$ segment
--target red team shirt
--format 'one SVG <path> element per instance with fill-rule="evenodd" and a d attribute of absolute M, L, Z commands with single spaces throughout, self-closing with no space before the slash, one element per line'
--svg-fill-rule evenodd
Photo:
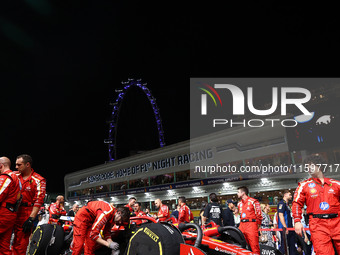
<path fill-rule="evenodd" d="M 182 222 L 186 223 L 190 222 L 190 218 L 191 212 L 190 208 L 185 204 L 180 207 L 178 219 L 178 223 L 184 223 Z"/>
<path fill-rule="evenodd" d="M 127 207 L 129 209 L 130 213 L 133 213 L 134 211 L 132 207 L 128 204 L 127 204 L 123 207 Z"/>
<path fill-rule="evenodd" d="M 247 219 L 251 221 L 255 219 L 257 223 L 257 224 L 261 224 L 262 220 L 262 215 L 260 203 L 256 199 L 249 197 L 245 200 L 241 200 L 238 204 L 238 206 L 240 213 L 240 219 L 243 220 L 247 220 Z"/>
<path fill-rule="evenodd" d="M 6 170 L 3 174 L 0 174 L 0 216 L 1 214 L 0 221 L 0 253 L 3 255 L 10 255 L 13 253 L 10 249 L 10 243 L 12 234 L 12 230 L 16 220 L 17 216 L 16 210 L 21 196 L 20 189 L 21 185 L 15 173 L 10 170 Z"/>
<path fill-rule="evenodd" d="M 158 212 L 158 216 L 157 214 L 159 221 L 164 221 L 169 218 L 169 210 L 168 206 L 163 204 L 159 210 Z M 163 215 L 163 217 L 159 217 L 161 215 Z"/>
<path fill-rule="evenodd" d="M 136 216 L 146 216 L 146 213 L 142 211 L 137 211 L 139 212 L 135 212 Z M 140 224 L 145 223 L 143 222 L 147 222 L 147 220 L 134 220 L 132 221 L 139 225 Z"/>
<path fill-rule="evenodd" d="M 22 204 L 26 204 L 25 203 L 29 206 L 41 207 L 43 204 L 46 192 L 46 182 L 45 178 L 34 172 L 33 168 L 30 176 L 25 180 L 23 180 L 22 175 L 17 171 L 15 172 L 22 185 L 22 194 L 23 198 L 22 200 Z"/>
<path fill-rule="evenodd" d="M 299 183 L 299 185 L 294 195 L 292 210 L 294 222 L 301 222 L 302 209 L 305 203 L 307 206 L 307 214 L 336 214 L 340 212 L 340 203 L 339 199 L 340 195 L 340 183 L 339 181 L 327 178 L 324 178 L 324 186 L 318 178 L 311 178 L 307 180 Z"/>
<path fill-rule="evenodd" d="M 49 208 L 49 213 L 50 215 L 49 220 L 49 224 L 56 224 L 59 220 L 60 216 L 65 215 L 67 214 L 66 210 L 61 205 L 56 203 L 52 203 Z"/>
<path fill-rule="evenodd" d="M 21 185 L 15 173 L 10 170 L 6 170 L 3 174 L 0 175 L 0 202 L 1 206 L 5 207 L 7 202 L 8 203 L 13 204 L 13 205 L 19 200 L 21 195 L 20 188 Z"/>
<path fill-rule="evenodd" d="M 92 228 L 89 236 L 90 236 L 91 239 L 96 240 L 99 238 L 100 232 L 103 229 L 103 235 L 105 240 L 112 237 L 111 236 L 111 224 L 105 224 L 108 222 L 113 222 L 116 210 L 114 207 L 113 207 L 108 203 L 101 201 L 90 201 L 86 206 L 87 211 L 90 217 L 94 218 L 94 223 L 92 224 Z M 104 230 L 103 228 L 105 226 Z"/>

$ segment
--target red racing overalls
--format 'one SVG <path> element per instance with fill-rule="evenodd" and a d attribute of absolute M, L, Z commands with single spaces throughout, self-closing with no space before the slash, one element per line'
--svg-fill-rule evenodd
<path fill-rule="evenodd" d="M 13 254 L 16 255 L 21 255 L 26 254 L 27 247 L 29 242 L 30 232 L 24 233 L 22 227 L 25 221 L 29 218 L 34 206 L 40 208 L 43 204 L 46 192 L 46 180 L 32 169 L 31 175 L 27 179 L 23 180 L 22 175 L 17 171 L 15 172 L 22 185 L 22 201 L 18 211 L 17 218 L 15 222 L 14 229 Z"/>
<path fill-rule="evenodd" d="M 164 221 L 169 218 L 169 210 L 168 206 L 163 204 L 159 209 L 158 213 L 157 217 L 158 216 L 159 221 Z M 159 217 L 159 215 L 163 215 L 163 217 Z"/>
<path fill-rule="evenodd" d="M 138 212 L 136 211 L 134 212 L 136 216 L 146 216 L 146 213 L 142 211 L 138 211 Z M 138 225 L 143 224 L 141 223 L 147 222 L 147 220 L 143 220 L 139 219 L 140 220 L 131 220 L 134 222 Z"/>
<path fill-rule="evenodd" d="M 179 210 L 178 223 L 188 223 L 190 222 L 190 218 L 191 212 L 190 208 L 184 203 L 180 208 Z"/>
<path fill-rule="evenodd" d="M 4 173 L 0 174 L 0 213 L 1 217 L 0 218 L 0 248 L 1 254 L 7 255 L 11 255 L 12 253 L 10 250 L 10 242 L 13 229 L 15 221 L 17 216 L 17 212 L 21 198 L 21 185 L 15 173 L 10 170 L 6 170 Z"/>
<path fill-rule="evenodd" d="M 132 207 L 128 204 L 127 204 L 123 207 L 127 207 L 129 209 L 130 213 L 133 213 L 134 211 Z"/>
<path fill-rule="evenodd" d="M 52 203 L 49 208 L 49 224 L 57 224 L 61 225 L 61 223 L 58 223 L 60 216 L 65 216 L 67 213 L 63 206 L 56 202 L 57 203 Z"/>
<path fill-rule="evenodd" d="M 249 197 L 245 199 L 240 201 L 238 204 L 241 219 L 240 220 L 240 224 L 239 228 L 244 235 L 246 240 L 250 246 L 254 254 L 260 254 L 259 240 L 258 229 L 258 225 L 260 225 L 262 221 L 262 214 L 260 204 L 256 199 Z"/>
<path fill-rule="evenodd" d="M 332 241 L 333 240 L 335 246 L 338 254 L 340 254 L 340 215 L 339 217 L 340 209 L 340 182 L 334 179 L 324 178 L 324 184 L 321 183 L 320 179 L 316 178 L 311 178 L 305 181 L 300 182 L 295 192 L 292 209 L 292 213 L 294 218 L 294 222 L 300 222 L 302 217 L 302 209 L 305 203 L 307 207 L 307 213 L 309 216 L 309 226 L 311 234 L 311 240 L 315 251 L 317 255 L 321 255 L 325 254 L 330 255 L 334 254 L 334 251 Z"/>
<path fill-rule="evenodd" d="M 100 236 L 100 232 L 103 228 L 103 235 L 105 240 L 111 238 L 111 233 L 110 231 L 113 224 L 116 209 L 106 202 L 102 201 L 90 201 L 87 205 L 82 207 L 76 214 L 73 226 L 74 231 L 73 236 L 73 241 L 71 245 L 71 248 L 73 252 L 72 255 L 81 255 L 84 248 L 84 255 L 93 255 L 96 247 L 96 241 Z"/>

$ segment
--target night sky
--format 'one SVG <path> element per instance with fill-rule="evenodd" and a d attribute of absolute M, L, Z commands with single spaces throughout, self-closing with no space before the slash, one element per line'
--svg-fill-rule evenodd
<path fill-rule="evenodd" d="M 34 168 L 47 179 L 47 192 L 64 192 L 63 176 L 71 172 L 104 163 L 108 159 L 107 148 L 103 141 L 108 135 L 108 124 L 111 108 L 108 104 L 116 98 L 115 90 L 122 87 L 121 82 L 130 78 L 141 79 L 147 83 L 157 101 L 163 121 L 166 143 L 171 144 L 189 139 L 189 77 L 254 77 L 339 76 L 337 59 L 339 42 L 338 16 L 332 6 L 307 6 L 286 3 L 279 6 L 261 4 L 257 2 L 245 3 L 231 3 L 225 6 L 206 4 L 186 9 L 179 3 L 171 2 L 154 4 L 143 1 L 78 1 L 26 0 L 22 1 L 5 1 L 1 3 L 0 12 L 1 128 L 1 141 L 0 154 L 9 157 L 14 161 L 16 156 L 22 153 L 30 154 L 34 161 Z M 121 114 L 121 128 L 118 132 L 122 155 L 130 150 L 141 150 L 155 147 L 155 132 L 147 132 L 154 129 L 150 107 L 138 91 L 130 91 Z"/>
<path fill-rule="evenodd" d="M 1 46 L 1 147 L 0 154 L 7 156 L 14 162 L 17 155 L 27 153 L 33 157 L 35 170 L 47 179 L 47 192 L 64 192 L 64 177 L 67 173 L 104 163 L 108 158 L 107 146 L 103 142 L 108 136 L 108 123 L 112 108 L 109 104 L 117 95 L 114 90 L 122 87 L 121 82 L 130 78 L 141 79 L 146 82 L 157 102 L 163 122 L 166 143 L 171 144 L 189 139 L 189 110 L 187 106 L 189 98 L 189 46 L 186 35 L 186 16 L 178 13 L 174 17 L 169 10 L 165 13 L 159 5 L 157 13 L 143 2 L 118 4 L 113 1 L 44 1 L 22 1 L 18 3 L 5 3 L 0 18 Z M 138 91 L 130 90 L 122 107 L 118 134 L 122 157 L 131 150 L 142 150 L 156 148 L 157 132 L 151 132 L 155 126 L 152 111 L 145 96 Z"/>

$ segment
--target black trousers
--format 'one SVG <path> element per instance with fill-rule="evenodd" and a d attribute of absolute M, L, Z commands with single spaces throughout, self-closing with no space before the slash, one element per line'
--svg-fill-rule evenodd
<path fill-rule="evenodd" d="M 289 255 L 298 255 L 298 254 L 297 250 L 295 246 L 296 242 L 296 233 L 293 231 L 289 231 L 288 235 L 287 236 L 287 244 L 289 248 L 288 251 L 289 251 Z M 282 230 L 281 233 L 281 245 L 279 250 L 283 253 L 281 254 L 285 254 L 284 244 L 283 237 L 283 233 L 285 236 L 285 232 L 284 234 Z"/>

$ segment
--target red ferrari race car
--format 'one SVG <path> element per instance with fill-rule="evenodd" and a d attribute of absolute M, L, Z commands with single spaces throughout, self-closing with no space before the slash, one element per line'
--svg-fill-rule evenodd
<path fill-rule="evenodd" d="M 123 227 L 115 225 L 112 229 L 112 238 L 120 244 L 120 254 L 131 255 L 172 255 L 176 254 L 183 255 L 207 255 L 214 254 L 218 255 L 222 254 L 249 255 L 253 254 L 248 247 L 243 235 L 237 228 L 229 227 L 222 227 L 212 224 L 208 224 L 202 229 L 197 224 L 191 223 L 182 224 L 166 222 L 158 222 L 153 218 L 145 216 L 131 217 L 131 225 Z M 38 227 L 34 233 L 27 254 L 36 255 L 42 254 L 46 255 L 67 255 L 71 254 L 69 247 L 72 240 L 72 226 L 68 224 L 63 224 L 63 226 L 46 224 Z M 105 247 L 99 247 L 94 255 L 110 255 L 112 251 Z M 272 250 L 262 249 L 261 254 L 279 254 L 277 250 L 270 248 Z M 66 222 L 71 222 L 72 218 L 65 216 L 60 219 Z M 134 224 L 135 220 L 140 220 L 141 224 Z"/>
<path fill-rule="evenodd" d="M 145 216 L 139 216 L 130 218 L 132 222 L 138 220 L 148 221 L 147 223 L 137 224 L 133 227 L 132 235 L 125 250 L 125 255 L 161 255 L 171 255 L 175 254 L 184 255 L 205 255 L 207 254 L 198 248 L 201 244 L 203 233 L 199 226 L 192 223 L 180 224 L 178 229 L 174 224 L 166 222 L 158 222 L 153 218 Z M 195 237 L 190 244 L 186 244 L 184 237 L 181 231 L 185 231 L 192 228 L 196 232 Z"/>
<path fill-rule="evenodd" d="M 249 246 L 246 241 L 242 232 L 238 228 L 227 226 L 223 227 L 219 226 L 213 222 L 211 222 L 201 227 L 202 229 L 203 235 L 201 243 L 200 248 L 201 249 L 208 254 L 214 255 L 225 254 L 245 254 L 249 255 L 253 253 L 251 251 Z M 196 237 L 196 232 L 191 230 L 181 231 L 186 243 L 192 245 Z M 261 254 L 276 255 L 282 255 L 280 251 L 272 247 L 260 244 Z M 168 221 L 177 222 L 177 219 L 172 218 Z M 177 223 L 172 223 L 180 229 L 182 228 Z"/>
<path fill-rule="evenodd" d="M 65 216 L 61 216 L 59 220 L 60 224 L 61 225 L 44 224 L 37 227 L 33 233 L 27 252 L 27 255 L 47 255 L 66 255 L 71 254 L 69 250 L 70 245 L 73 237 L 73 230 L 72 223 L 75 217 Z"/>
<path fill-rule="evenodd" d="M 203 235 L 201 229 L 195 224 L 184 224 L 180 226 L 184 230 L 189 228 L 193 229 L 197 232 L 195 237 L 196 241 L 191 245 L 186 244 L 180 231 L 173 225 L 169 223 L 157 223 L 153 218 L 147 217 L 135 217 L 130 220 L 140 219 L 146 222 L 139 225 L 135 224 L 131 224 L 128 226 L 113 226 L 112 231 L 112 238 L 120 244 L 120 254 L 135 255 L 157 255 L 171 255 L 175 254 L 188 255 L 207 255 L 199 249 L 200 244 Z M 59 221 L 65 224 L 58 225 L 45 224 L 37 227 L 33 234 L 27 253 L 29 255 L 69 255 L 73 253 L 69 250 L 73 235 L 72 222 L 74 217 L 62 216 Z M 94 255 L 111 255 L 111 250 L 106 247 L 98 247 Z"/>

